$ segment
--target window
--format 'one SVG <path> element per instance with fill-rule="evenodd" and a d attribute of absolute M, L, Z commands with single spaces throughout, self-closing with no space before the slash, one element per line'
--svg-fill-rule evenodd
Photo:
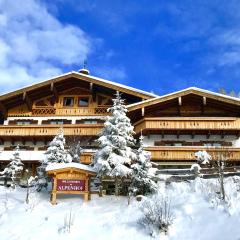
<path fill-rule="evenodd" d="M 98 123 L 97 120 L 86 120 L 85 119 L 84 124 L 97 124 Z"/>
<path fill-rule="evenodd" d="M 74 98 L 72 97 L 65 97 L 64 100 L 63 105 L 65 106 L 72 107 L 74 104 Z"/>
<path fill-rule="evenodd" d="M 85 107 L 89 105 L 89 99 L 86 97 L 82 97 L 78 99 L 78 106 Z"/>
<path fill-rule="evenodd" d="M 61 124 L 59 125 L 64 124 L 63 120 L 52 120 L 51 119 L 50 124 L 54 124 L 52 125 L 57 124 Z"/>
<path fill-rule="evenodd" d="M 30 125 L 32 123 L 29 121 L 19 121 L 15 124 L 20 125 Z"/>

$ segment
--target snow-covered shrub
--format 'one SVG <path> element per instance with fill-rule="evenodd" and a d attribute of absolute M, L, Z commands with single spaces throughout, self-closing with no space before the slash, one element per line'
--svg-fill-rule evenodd
<path fill-rule="evenodd" d="M 11 161 L 6 167 L 0 174 L 4 179 L 5 185 L 6 185 L 8 179 L 11 179 L 12 181 L 12 186 L 13 188 L 17 185 L 20 178 L 21 172 L 22 174 L 24 164 L 22 162 L 20 156 L 19 150 L 19 146 L 17 146 L 14 153 L 13 154 L 13 158 L 10 159 Z"/>
<path fill-rule="evenodd" d="M 134 132 L 130 120 L 126 115 L 127 109 L 124 104 L 124 100 L 120 98 L 122 96 L 117 91 L 116 97 L 113 101 L 113 106 L 108 109 L 112 116 L 108 116 L 104 124 L 104 127 L 101 134 L 97 141 L 99 145 L 99 149 L 94 156 L 93 163 L 94 163 L 94 167 L 98 174 L 98 177 L 108 176 L 114 178 L 115 178 L 115 194 L 118 195 L 119 193 L 119 187 L 120 183 L 119 179 L 130 176 L 132 172 L 130 168 L 131 162 L 136 159 L 136 155 L 132 149 L 135 145 L 135 140 L 133 137 Z"/>
<path fill-rule="evenodd" d="M 210 155 L 205 151 L 199 151 L 195 153 L 195 155 L 199 163 L 203 165 L 209 164 L 217 171 L 218 175 L 219 184 L 220 190 L 219 188 L 220 196 L 221 200 L 223 201 L 227 200 L 224 198 L 226 198 L 224 184 L 224 172 L 225 164 L 227 160 L 229 157 L 229 153 L 230 152 L 226 151 L 217 152 L 214 161 L 211 155 Z M 221 149 L 224 150 L 224 148 Z"/>
<path fill-rule="evenodd" d="M 208 154 L 204 149 L 203 151 L 199 151 L 195 153 L 195 157 L 196 157 L 199 164 L 208 164 L 212 158 L 210 154 Z"/>
<path fill-rule="evenodd" d="M 156 233 L 163 232 L 167 232 L 169 227 L 173 222 L 173 216 L 170 199 L 166 196 L 163 196 L 159 194 L 156 194 L 150 198 L 146 198 L 142 203 L 140 207 L 141 212 L 142 210 L 143 216 L 140 220 L 140 224 L 143 224 L 149 231 L 152 236 Z"/>
<path fill-rule="evenodd" d="M 131 195 L 135 195 L 140 194 L 145 195 L 150 194 L 156 192 L 157 188 L 157 186 L 155 182 L 151 179 L 152 177 L 150 173 L 150 169 L 152 168 L 151 160 L 150 162 L 151 157 L 151 153 L 143 149 L 143 136 L 140 136 L 139 141 L 140 146 L 139 147 L 136 154 L 137 155 L 136 159 L 132 162 L 131 167 L 132 171 L 131 182 L 129 189 Z"/>

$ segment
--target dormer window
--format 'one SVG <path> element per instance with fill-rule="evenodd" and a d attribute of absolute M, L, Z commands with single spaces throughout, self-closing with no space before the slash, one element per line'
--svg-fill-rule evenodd
<path fill-rule="evenodd" d="M 74 98 L 72 97 L 64 97 L 63 105 L 68 107 L 72 107 L 74 104 Z"/>
<path fill-rule="evenodd" d="M 78 106 L 81 107 L 87 107 L 89 104 L 89 98 L 85 97 L 80 97 L 78 100 Z"/>

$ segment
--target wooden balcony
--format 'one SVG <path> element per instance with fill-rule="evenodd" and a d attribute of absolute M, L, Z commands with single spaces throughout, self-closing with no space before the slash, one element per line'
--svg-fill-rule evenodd
<path fill-rule="evenodd" d="M 98 135 L 101 131 L 103 127 L 103 124 L 79 124 L 71 125 L 65 124 L 67 125 L 37 125 L 11 126 L 5 125 L 7 126 L 0 126 L 0 138 L 9 137 L 16 137 L 14 136 L 23 137 L 28 137 L 49 136 L 55 136 L 59 130 L 60 127 L 63 127 L 65 136 L 73 136 L 77 135 L 88 136 L 94 136 Z"/>
<path fill-rule="evenodd" d="M 108 115 L 107 110 L 108 107 L 97 107 L 91 108 L 87 107 L 77 108 L 56 108 L 58 109 L 51 107 L 37 107 L 39 108 L 34 108 L 33 107 L 32 112 L 24 112 L 21 110 L 19 110 L 8 112 L 8 115 L 9 117 L 14 116 L 103 116 Z"/>
<path fill-rule="evenodd" d="M 163 146 L 159 147 L 146 147 L 145 150 L 150 151 L 152 157 L 152 161 L 176 161 L 174 162 L 181 161 L 194 161 L 196 160 L 195 155 L 196 152 L 200 151 L 205 150 L 212 156 L 213 160 L 217 160 L 222 154 L 222 156 L 227 155 L 227 159 L 230 161 L 240 161 L 240 148 L 228 147 L 211 147 L 195 146 L 197 147 L 185 146 L 178 147 L 172 146 Z"/>
<path fill-rule="evenodd" d="M 138 134 L 142 131 L 140 130 L 147 131 L 172 130 L 176 131 L 185 130 L 205 130 L 209 131 L 214 130 L 220 130 L 224 131 L 227 130 L 231 130 L 240 131 L 240 119 L 238 118 L 215 118 L 211 117 L 207 118 L 203 117 L 202 118 L 196 117 L 188 118 L 190 117 L 170 117 L 168 118 L 145 118 L 139 121 L 134 124 L 135 128 L 135 132 Z"/>

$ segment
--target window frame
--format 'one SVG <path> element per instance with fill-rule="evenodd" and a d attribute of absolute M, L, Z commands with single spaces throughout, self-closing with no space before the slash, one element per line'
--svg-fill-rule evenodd
<path fill-rule="evenodd" d="M 79 107 L 88 107 L 89 105 L 90 99 L 87 95 L 86 97 L 84 96 L 80 96 L 82 97 L 78 97 L 78 104 L 77 102 L 78 106 Z M 87 105 L 80 105 L 80 100 L 83 99 L 87 99 Z"/>
<path fill-rule="evenodd" d="M 63 107 L 74 107 L 74 97 L 70 96 L 68 96 L 70 97 L 67 96 L 63 97 Z M 65 100 L 68 99 L 72 99 L 72 105 L 65 105 Z"/>

